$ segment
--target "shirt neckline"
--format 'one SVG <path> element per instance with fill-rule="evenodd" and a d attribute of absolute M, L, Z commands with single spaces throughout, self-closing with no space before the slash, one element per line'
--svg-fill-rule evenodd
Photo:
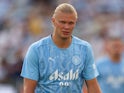
<path fill-rule="evenodd" d="M 54 42 L 52 38 L 52 33 L 49 37 L 52 44 L 53 45 L 58 49 L 62 50 L 66 50 L 71 48 L 74 40 L 73 41 L 74 38 L 72 34 L 72 40 L 70 45 L 66 48 L 59 48 Z"/>

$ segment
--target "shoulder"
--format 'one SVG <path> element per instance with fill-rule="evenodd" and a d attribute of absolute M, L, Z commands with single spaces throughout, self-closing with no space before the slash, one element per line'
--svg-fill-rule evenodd
<path fill-rule="evenodd" d="M 85 47 L 91 47 L 91 44 L 88 42 L 77 37 L 73 36 L 73 37 L 74 42 L 72 43 Z"/>
<path fill-rule="evenodd" d="M 49 41 L 50 43 L 50 36 L 46 36 L 48 37 L 45 37 L 35 42 L 30 45 L 30 48 L 35 48 L 36 49 L 42 47 L 42 46 L 50 44 Z"/>

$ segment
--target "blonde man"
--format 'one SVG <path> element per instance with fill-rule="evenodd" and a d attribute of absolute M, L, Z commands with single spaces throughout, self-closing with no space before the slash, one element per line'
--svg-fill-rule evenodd
<path fill-rule="evenodd" d="M 31 45 L 29 49 L 25 58 L 21 74 L 24 78 L 24 93 L 82 93 L 82 87 L 85 79 L 87 84 L 88 92 L 91 93 L 101 93 L 96 78 L 98 75 L 98 73 L 95 66 L 93 58 L 92 50 L 90 44 L 72 35 L 73 30 L 76 24 L 77 18 L 77 13 L 73 6 L 69 4 L 65 3 L 61 4 L 56 8 L 52 18 L 52 21 L 54 28 L 52 35 L 47 36 L 36 42 Z"/>

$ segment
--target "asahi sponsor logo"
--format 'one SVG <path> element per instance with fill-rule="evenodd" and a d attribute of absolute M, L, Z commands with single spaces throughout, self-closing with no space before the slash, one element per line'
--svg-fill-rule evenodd
<path fill-rule="evenodd" d="M 57 80 L 62 81 L 58 84 L 61 86 L 69 86 L 70 84 L 71 83 L 66 81 L 73 80 L 77 80 L 79 76 L 79 70 L 78 69 L 74 72 L 72 68 L 69 72 L 64 74 L 63 72 L 60 72 L 57 70 L 50 75 L 49 80 Z"/>
<path fill-rule="evenodd" d="M 57 70 L 50 75 L 49 80 L 74 80 L 78 79 L 78 73 L 79 75 L 78 71 L 80 70 L 75 70 L 77 71 L 73 72 L 72 68 L 68 73 L 64 74 L 63 72 L 60 72 Z"/>

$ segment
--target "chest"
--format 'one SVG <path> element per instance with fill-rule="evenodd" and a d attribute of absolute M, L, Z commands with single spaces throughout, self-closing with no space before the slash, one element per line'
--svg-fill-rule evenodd
<path fill-rule="evenodd" d="M 44 49 L 42 58 L 40 59 L 39 64 L 39 68 L 41 69 L 39 69 L 41 77 L 48 77 L 52 79 L 54 75 L 54 79 L 60 78 L 61 79 L 66 79 L 64 78 L 71 79 L 76 79 L 82 72 L 84 68 L 85 61 L 86 55 L 85 57 L 85 52 L 80 50 L 79 46 L 78 48 L 77 46 L 76 49 L 73 47 L 65 50 L 61 49 L 58 49 L 54 47 L 48 47 Z"/>

